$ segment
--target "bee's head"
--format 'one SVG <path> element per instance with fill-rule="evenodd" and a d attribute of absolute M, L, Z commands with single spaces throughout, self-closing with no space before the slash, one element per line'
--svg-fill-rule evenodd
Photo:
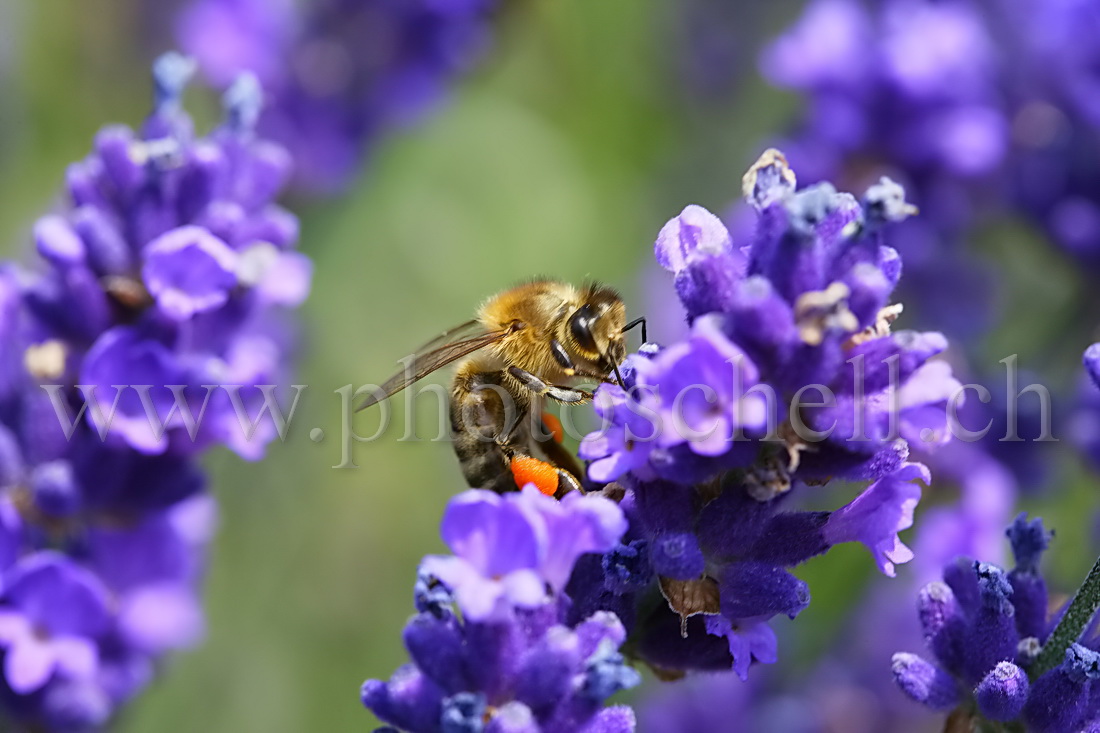
<path fill-rule="evenodd" d="M 601 373 L 608 374 L 624 359 L 626 350 L 622 332 L 625 324 L 625 307 L 619 294 L 611 288 L 600 285 L 593 285 L 586 289 L 582 304 L 569 316 L 566 326 L 567 335 L 575 353 L 598 368 Z"/>

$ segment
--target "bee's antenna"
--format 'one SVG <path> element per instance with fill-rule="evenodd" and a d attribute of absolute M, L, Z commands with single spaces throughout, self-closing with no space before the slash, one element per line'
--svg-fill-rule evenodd
<path fill-rule="evenodd" d="M 625 333 L 630 330 L 639 325 L 641 325 L 642 343 L 648 343 L 646 324 L 646 319 L 644 316 L 635 319 L 624 326 L 621 332 Z"/>

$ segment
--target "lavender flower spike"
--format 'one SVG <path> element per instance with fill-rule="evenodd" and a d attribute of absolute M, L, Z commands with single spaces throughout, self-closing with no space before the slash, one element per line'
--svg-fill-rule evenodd
<path fill-rule="evenodd" d="M 884 178 L 859 199 L 823 183 L 799 190 L 784 154 L 769 149 L 745 175 L 743 192 L 756 213 L 758 226 L 739 243 L 718 219 L 698 206 L 689 206 L 661 229 L 654 248 L 658 264 L 671 272 L 691 332 L 685 339 L 661 347 L 651 343 L 629 358 L 622 385 L 600 385 L 595 398 L 604 428 L 585 437 L 580 447 L 593 481 L 615 480 L 627 490 L 622 503 L 630 524 L 627 540 L 596 561 L 582 557 L 567 588 L 574 603 L 574 622 L 595 610 L 613 610 L 628 627 L 636 656 L 664 672 L 733 670 L 740 676 L 750 675 L 752 663 L 774 663 L 778 655 L 769 620 L 779 615 L 795 618 L 810 603 L 810 589 L 790 569 L 844 541 L 864 543 L 885 575 L 914 556 L 898 535 L 912 525 L 915 506 L 931 476 L 925 465 L 909 461 L 910 441 L 932 432 L 934 445 L 948 443 L 947 406 L 959 387 L 947 364 L 930 360 L 948 346 L 943 335 L 892 330 L 903 309 L 890 299 L 903 270 L 899 254 L 886 243 L 894 224 L 916 213 L 897 184 Z M 871 482 L 851 503 L 834 511 L 795 511 L 787 501 L 837 478 Z M 951 676 L 924 675 L 921 689 L 940 689 Z M 809 405 L 803 397 L 812 389 L 823 397 Z"/>
<path fill-rule="evenodd" d="M 258 385 L 276 383 L 286 366 L 287 328 L 282 311 L 299 303 L 308 291 L 309 262 L 294 250 L 297 220 L 273 203 L 290 164 L 284 151 L 256 137 L 253 126 L 261 96 L 254 80 L 243 79 L 226 94 L 226 123 L 206 136 L 197 136 L 180 100 L 194 64 L 170 54 L 154 65 L 155 107 L 139 131 L 117 126 L 100 131 L 91 156 L 71 166 L 66 179 L 70 206 L 37 222 L 33 237 L 40 261 L 26 271 L 6 262 L 0 266 L 0 474 L 0 727 L 6 730 L 98 731 L 151 682 L 167 653 L 194 645 L 205 633 L 199 593 L 216 512 L 197 458 L 210 444 L 221 443 L 248 457 L 258 457 L 276 429 L 261 423 L 250 437 L 241 430 L 236 405 L 227 392 L 209 394 L 207 385 L 241 385 L 237 400 L 254 415 L 265 397 Z"/>
<path fill-rule="evenodd" d="M 619 507 L 600 497 L 569 497 L 560 503 L 529 487 L 518 494 L 502 496 L 485 490 L 469 490 L 459 495 L 449 504 L 441 526 L 443 539 L 455 554 L 447 557 L 429 556 L 423 561 L 422 572 L 437 578 L 454 592 L 459 606 L 467 617 L 477 621 L 503 620 L 514 607 L 532 608 L 545 603 L 547 586 L 554 591 L 561 591 L 576 559 L 585 552 L 606 552 L 613 547 L 627 527 Z"/>
<path fill-rule="evenodd" d="M 55 673 L 69 679 L 90 679 L 97 673 L 98 655 L 95 640 L 106 630 L 108 623 L 108 591 L 94 574 L 70 562 L 62 555 L 44 552 L 24 559 L 9 571 L 4 594 L 8 607 L 0 612 L 0 645 L 5 646 L 4 677 L 14 692 L 24 695 L 41 689 Z"/>
<path fill-rule="evenodd" d="M 243 72 L 253 72 L 274 100 L 259 121 L 263 133 L 292 150 L 296 163 L 296 183 L 318 194 L 339 191 L 351 181 L 363 159 L 386 132 L 417 120 L 445 97 L 446 87 L 472 67 L 489 45 L 493 20 L 499 8 L 499 0 L 466 0 L 440 3 L 433 0 L 405 0 L 395 3 L 382 0 L 322 0 L 305 4 L 284 0 L 189 0 L 175 18 L 175 36 L 180 46 L 197 60 L 203 73 L 214 83 L 222 86 Z"/>
<path fill-rule="evenodd" d="M 1061 663 L 1047 672 L 1037 667 L 1035 650 L 1052 642 L 1050 618 L 1032 619 L 1038 598 L 1046 599 L 1046 587 L 1037 567 L 1050 538 L 1039 520 L 1029 521 L 1021 514 L 1008 530 L 1018 565 L 1009 574 L 995 565 L 961 559 L 944 568 L 944 583 L 932 583 L 922 592 L 919 607 L 925 638 L 936 661 L 932 662 L 903 652 L 894 656 L 894 677 L 902 691 L 917 702 L 941 711 L 959 705 L 957 713 L 968 726 L 981 727 L 985 721 L 1010 724 L 1037 733 L 1072 733 L 1100 723 L 1100 713 L 1090 699 L 1090 687 L 1100 676 L 1100 655 L 1092 647 L 1096 640 L 1070 645 Z"/>
<path fill-rule="evenodd" d="M 243 76 L 225 93 L 225 124 L 199 139 L 179 102 L 192 65 L 176 55 L 167 55 L 155 65 L 156 105 L 140 132 L 116 125 L 98 134 L 93 153 L 68 171 L 70 211 L 41 220 L 34 233 L 46 270 L 26 284 L 24 297 L 38 344 L 47 340 L 60 350 L 68 380 L 91 386 L 92 394 L 70 394 L 72 405 L 90 399 L 89 417 L 113 444 L 150 454 L 192 454 L 218 442 L 249 458 L 258 458 L 277 431 L 268 419 L 251 431 L 241 427 L 241 412 L 251 417 L 268 399 L 258 385 L 279 383 L 287 344 L 292 340 L 283 323 L 283 312 L 300 304 L 308 292 L 311 264 L 295 250 L 297 220 L 274 202 L 290 171 L 286 151 L 256 136 L 254 126 L 263 96 L 253 77 Z M 235 385 L 237 404 L 219 385 Z M 116 385 L 147 385 L 146 392 Z"/>
<path fill-rule="evenodd" d="M 363 703 L 390 726 L 413 733 L 456 731 L 515 733 L 624 733 L 634 730 L 634 714 L 626 707 L 602 707 L 607 697 L 641 682 L 639 674 L 627 665 L 619 650 L 627 635 L 621 621 L 611 612 L 598 611 L 576 622 L 569 619 L 570 600 L 561 587 L 579 558 L 590 552 L 603 552 L 617 544 L 627 526 L 618 505 L 600 496 L 575 496 L 558 503 L 531 487 L 520 493 L 504 496 L 474 489 L 454 497 L 446 511 L 440 531 L 456 556 L 425 558 L 417 586 L 416 603 L 421 612 L 408 623 L 403 637 L 413 663 L 400 668 L 389 681 L 367 680 L 360 691 Z"/>

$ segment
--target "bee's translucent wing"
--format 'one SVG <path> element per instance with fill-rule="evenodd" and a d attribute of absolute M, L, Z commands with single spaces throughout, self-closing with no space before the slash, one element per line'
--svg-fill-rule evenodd
<path fill-rule="evenodd" d="M 419 355 L 428 353 L 443 345 L 449 344 L 486 333 L 485 329 L 479 320 L 475 318 L 447 330 L 417 348 L 413 353 Z"/>
<path fill-rule="evenodd" d="M 361 411 L 397 393 L 433 372 L 469 354 L 498 342 L 516 329 L 511 327 L 494 331 L 485 331 L 478 322 L 474 321 L 449 330 L 432 340 L 416 353 L 404 369 L 391 377 L 372 394 L 368 395 L 355 411 Z M 482 332 L 473 335 L 467 334 L 474 325 Z"/>

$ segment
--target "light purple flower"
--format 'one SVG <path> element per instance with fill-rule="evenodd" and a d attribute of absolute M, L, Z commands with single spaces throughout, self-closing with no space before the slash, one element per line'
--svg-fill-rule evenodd
<path fill-rule="evenodd" d="M 343 189 L 360 169 L 364 150 L 392 128 L 417 120 L 438 103 L 450 82 L 467 71 L 487 47 L 498 0 L 399 0 L 318 0 L 304 4 L 287 0 L 193 0 L 176 19 L 175 35 L 180 48 L 197 59 L 204 73 L 219 86 L 245 70 L 255 73 L 272 99 L 259 122 L 265 134 L 293 150 L 297 180 L 321 193 Z"/>
<path fill-rule="evenodd" d="M 871 42 L 873 30 L 859 3 L 842 0 L 817 0 L 808 5 L 802 18 L 767 50 L 762 61 L 763 72 L 776 83 L 802 88 L 814 85 L 853 85 L 862 81 L 869 70 L 867 49 Z"/>
<path fill-rule="evenodd" d="M 201 59 L 204 71 L 216 85 L 226 85 L 245 69 L 255 73 L 265 84 L 281 79 L 288 61 L 285 52 L 285 44 L 290 40 L 296 19 L 293 0 L 198 0 L 187 5 L 178 19 L 177 32 L 179 37 L 185 40 L 188 52 Z"/>
<path fill-rule="evenodd" d="M 706 629 L 709 634 L 727 637 L 730 653 L 733 658 L 733 670 L 741 680 L 747 680 L 748 670 L 753 661 L 765 664 L 774 664 L 778 658 L 778 645 L 775 633 L 765 619 L 744 619 L 733 622 L 721 615 L 711 615 L 706 617 Z"/>
<path fill-rule="evenodd" d="M 132 647 L 147 653 L 159 653 L 192 645 L 202 636 L 204 626 L 196 586 L 202 569 L 199 552 L 209 539 L 216 519 L 214 503 L 210 497 L 200 495 L 179 503 L 164 512 L 146 517 L 140 524 L 122 529 L 109 527 L 95 528 L 87 538 L 89 567 L 97 572 L 117 600 L 119 633 Z"/>
<path fill-rule="evenodd" d="M 531 486 L 518 493 L 504 496 L 482 490 L 470 490 L 456 496 L 447 507 L 441 526 L 441 534 L 454 556 L 429 556 L 423 561 L 422 571 L 434 576 L 451 589 L 460 608 L 470 619 L 481 621 L 509 617 L 512 607 L 533 608 L 545 602 L 547 585 L 556 592 L 563 587 L 577 557 L 586 552 L 602 552 L 612 548 L 626 529 L 626 521 L 617 505 L 601 497 L 577 497 L 561 503 L 543 495 Z"/>
<path fill-rule="evenodd" d="M 898 538 L 898 532 L 912 526 L 914 510 L 920 498 L 921 490 L 914 480 L 919 479 L 928 485 L 932 477 L 925 466 L 915 463 L 906 463 L 893 473 L 874 482 L 853 501 L 830 516 L 824 531 L 826 539 L 831 545 L 849 541 L 859 541 L 869 549 L 881 571 L 892 578 L 895 574 L 895 564 L 905 563 L 913 558 L 913 552 Z"/>
<path fill-rule="evenodd" d="M 545 600 L 544 585 L 536 570 L 546 541 L 544 526 L 532 520 L 518 503 L 484 490 L 470 490 L 455 497 L 448 506 L 441 525 L 441 536 L 455 555 L 450 557 L 429 556 L 422 562 L 422 570 L 436 577 L 453 591 L 460 607 L 471 619 L 480 620 L 506 617 L 511 606 L 535 607 Z"/>
<path fill-rule="evenodd" d="M 120 326 L 105 332 L 87 354 L 80 377 L 80 384 L 91 386 L 88 415 L 98 429 L 109 432 L 134 449 L 144 453 L 163 453 L 170 444 L 164 430 L 174 426 L 181 419 L 178 412 L 170 422 L 168 418 L 175 403 L 169 385 L 186 385 L 189 379 L 169 348 L 157 340 L 147 338 L 134 327 Z"/>
<path fill-rule="evenodd" d="M 932 3 L 921 0 L 902 0 L 887 5 L 884 13 L 882 42 L 883 71 L 906 94 L 916 98 L 923 98 L 970 94 L 976 89 L 983 89 L 992 70 L 995 48 L 981 17 L 962 2 Z"/>
<path fill-rule="evenodd" d="M 709 312 L 725 310 L 734 284 L 744 273 L 745 257 L 739 250 L 735 249 L 728 230 L 719 218 L 701 206 L 690 205 L 663 227 L 659 233 L 654 246 L 656 260 L 664 268 L 674 273 L 674 284 L 690 320 Z"/>
<path fill-rule="evenodd" d="M 572 491 L 559 501 L 543 494 L 533 487 L 523 488 L 520 500 L 535 506 L 546 527 L 546 545 L 539 569 L 540 575 L 554 591 L 560 591 L 565 587 L 577 559 L 585 553 L 600 553 L 610 551 L 627 531 L 628 523 L 619 506 L 603 497 L 587 497 Z"/>
<path fill-rule="evenodd" d="M 144 260 L 143 275 L 145 284 L 161 311 L 174 320 L 184 321 L 199 313 L 220 307 L 228 301 L 230 291 L 238 284 L 236 272 L 238 255 L 224 242 L 200 226 L 183 226 L 168 232 L 148 244 L 143 251 Z"/>
<path fill-rule="evenodd" d="M 954 399 L 956 407 L 962 407 L 964 394 L 960 392 L 962 385 L 953 375 L 951 367 L 946 361 L 931 361 L 915 370 L 900 388 L 897 396 L 900 421 L 900 434 L 912 445 L 920 445 L 928 448 L 945 445 L 953 439 L 947 406 Z"/>
<path fill-rule="evenodd" d="M 689 205 L 675 218 L 671 219 L 659 232 L 655 245 L 655 254 L 657 262 L 665 269 L 674 273 L 683 270 L 693 261 L 699 258 L 734 252 L 729 232 L 722 220 L 706 209 L 697 205 Z"/>
<path fill-rule="evenodd" d="M 719 316 L 708 316 L 696 320 L 689 338 L 665 349 L 654 359 L 654 375 L 649 376 L 660 397 L 660 411 L 663 428 L 658 443 L 666 448 L 686 442 L 694 453 L 706 456 L 719 456 L 730 450 L 739 430 L 755 431 L 765 425 L 767 418 L 766 404 L 760 394 L 744 394 L 759 381 L 759 372 L 749 357 L 723 334 Z"/>
<path fill-rule="evenodd" d="M 578 447 L 578 456 L 589 461 L 588 474 L 594 481 L 603 482 L 613 481 L 629 471 L 646 478 L 653 478 L 651 470 L 647 468 L 650 453 L 656 446 L 660 428 L 660 417 L 653 409 L 658 402 L 651 389 L 643 384 L 640 388 L 627 377 L 631 393 L 619 386 L 610 384 L 601 385 L 594 396 L 594 409 L 604 422 L 602 428 L 585 436 Z M 630 356 L 628 361 L 632 375 L 652 370 L 652 363 L 646 357 Z"/>
<path fill-rule="evenodd" d="M 5 647 L 4 675 L 12 690 L 19 694 L 28 694 L 41 688 L 55 672 L 71 678 L 87 678 L 96 673 L 98 656 L 95 638 L 106 630 L 108 619 L 108 594 L 97 577 L 58 553 L 46 551 L 23 558 L 7 575 L 0 615 L 0 646 Z"/>

